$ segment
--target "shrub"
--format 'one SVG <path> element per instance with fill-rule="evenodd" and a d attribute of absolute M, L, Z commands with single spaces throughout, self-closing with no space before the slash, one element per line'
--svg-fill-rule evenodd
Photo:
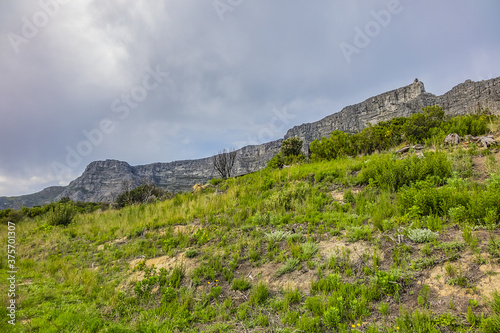
<path fill-rule="evenodd" d="M 212 186 L 216 186 L 225 180 L 222 178 L 214 178 L 210 180 L 209 179 L 209 184 L 214 185 Z"/>
<path fill-rule="evenodd" d="M 294 289 L 296 290 L 288 290 L 285 294 L 284 298 L 287 303 L 290 304 L 299 304 L 301 300 L 301 295 L 299 291 L 300 290 Z"/>
<path fill-rule="evenodd" d="M 413 241 L 417 243 L 422 243 L 426 242 L 431 241 L 438 238 L 439 234 L 428 229 L 410 229 L 408 232 L 408 237 Z"/>
<path fill-rule="evenodd" d="M 302 149 L 303 141 L 301 140 L 297 137 L 290 137 L 292 138 L 285 139 L 282 143 L 280 151 L 283 157 L 286 158 L 292 156 L 298 156 L 302 155 Z"/>
<path fill-rule="evenodd" d="M 396 159 L 392 156 L 387 154 L 372 157 L 358 175 L 358 182 L 363 183 L 376 185 L 384 189 L 395 191 L 405 185 L 409 185 L 415 182 L 428 179 L 430 182 L 441 185 L 445 179 L 451 176 L 451 163 L 448 159 L 446 154 L 441 152 L 429 152 L 423 156 L 414 155 L 405 159 Z"/>
<path fill-rule="evenodd" d="M 351 140 L 349 134 L 342 131 L 334 131 L 328 139 L 322 137 L 320 141 L 316 140 L 312 142 L 310 146 L 310 150 L 312 154 L 310 159 L 317 160 L 331 160 L 340 157 L 348 155 L 349 156 L 355 155 L 355 153 L 351 147 Z"/>
<path fill-rule="evenodd" d="M 305 157 L 302 152 L 303 141 L 296 137 L 292 137 L 284 140 L 281 146 L 280 152 L 268 161 L 267 164 L 268 167 L 274 169 L 281 169 L 285 165 L 290 165 L 298 163 L 304 161 Z"/>
<path fill-rule="evenodd" d="M 300 260 L 296 258 L 289 258 L 286 262 L 284 266 L 283 266 L 276 272 L 276 276 L 279 277 L 283 275 L 294 271 L 300 264 Z"/>
<path fill-rule="evenodd" d="M 49 213 L 48 220 L 48 224 L 55 226 L 59 225 L 66 226 L 70 224 L 73 220 L 76 214 L 74 207 L 71 203 L 61 203 L 56 205 L 53 210 Z"/>
<path fill-rule="evenodd" d="M 279 153 L 276 155 L 267 162 L 267 167 L 274 169 L 282 169 L 285 164 L 284 159 L 281 153 Z"/>
<path fill-rule="evenodd" d="M 280 242 L 288 237 L 291 233 L 287 231 L 278 230 L 271 233 L 265 233 L 265 235 L 269 241 L 271 241 Z"/>
<path fill-rule="evenodd" d="M 251 288 L 251 283 L 243 278 L 235 278 L 233 281 L 231 289 L 234 290 L 246 291 L 247 290 Z"/>
<path fill-rule="evenodd" d="M 182 264 L 181 266 L 175 266 L 170 276 L 168 283 L 168 285 L 173 287 L 175 288 L 179 288 L 182 280 L 185 275 L 185 268 Z"/>
<path fill-rule="evenodd" d="M 197 256 L 198 255 L 198 251 L 195 249 L 190 249 L 185 252 L 185 256 L 188 258 L 193 258 Z"/>
<path fill-rule="evenodd" d="M 118 196 L 115 202 L 119 207 L 123 207 L 129 205 L 145 203 L 150 202 L 167 197 L 168 193 L 164 190 L 152 184 L 145 184 L 137 187 L 131 190 L 125 191 Z"/>
<path fill-rule="evenodd" d="M 430 289 L 428 285 L 423 285 L 419 293 L 418 300 L 418 304 L 423 307 L 427 307 L 429 304 Z"/>
<path fill-rule="evenodd" d="M 402 127 L 403 134 L 409 141 L 414 142 L 423 142 L 424 139 L 430 137 L 430 133 L 431 128 L 435 128 L 441 125 L 444 119 L 444 112 L 442 107 L 436 106 L 431 106 L 429 107 L 424 107 L 421 113 L 418 113 L 411 116 L 408 119 Z"/>
<path fill-rule="evenodd" d="M 341 311 L 336 307 L 330 307 L 324 312 L 323 316 L 326 327 L 327 326 L 333 329 L 337 328 L 341 320 Z"/>
<path fill-rule="evenodd" d="M 251 301 L 255 304 L 262 304 L 266 301 L 270 294 L 268 288 L 266 284 L 260 281 L 254 289 L 251 296 Z"/>
<path fill-rule="evenodd" d="M 308 260 L 312 258 L 319 250 L 319 245 L 315 243 L 311 242 L 306 242 L 308 243 L 301 244 L 302 255 L 301 256 L 303 260 Z"/>

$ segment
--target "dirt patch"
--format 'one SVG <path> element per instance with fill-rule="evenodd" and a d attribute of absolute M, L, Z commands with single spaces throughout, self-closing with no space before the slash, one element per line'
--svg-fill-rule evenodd
<path fill-rule="evenodd" d="M 114 244 L 118 245 L 126 243 L 127 237 L 126 235 L 125 237 L 118 239 L 116 239 L 112 241 L 107 242 L 98 246 L 97 249 L 99 251 L 105 250 L 104 249 L 106 245 L 109 246 Z"/>
<path fill-rule="evenodd" d="M 491 294 L 496 291 L 500 291 L 500 266 L 497 264 L 491 264 L 487 265 L 480 265 L 479 270 L 484 274 L 477 284 L 477 289 L 481 296 L 490 297 Z"/>
<path fill-rule="evenodd" d="M 467 252 L 459 261 L 450 263 L 449 264 L 457 268 L 457 274 L 460 274 L 467 279 L 470 287 L 464 287 L 457 285 L 450 285 L 447 281 L 451 278 L 447 275 L 446 268 L 447 262 L 435 267 L 428 272 L 421 282 L 421 284 L 427 284 L 436 295 L 437 300 L 455 300 L 456 303 L 460 301 L 465 304 L 464 307 L 466 309 L 469 299 L 475 299 L 480 305 L 484 306 L 486 302 L 490 297 L 493 292 L 500 290 L 500 266 L 495 263 L 486 264 L 479 266 L 474 263 L 474 256 Z M 483 258 L 488 257 L 485 253 Z"/>
<path fill-rule="evenodd" d="M 306 263 L 302 263 L 302 268 L 276 278 L 276 273 L 285 263 L 270 263 L 256 267 L 246 262 L 238 267 L 235 277 L 242 277 L 252 282 L 252 284 L 256 283 L 259 281 L 266 283 L 270 290 L 274 292 L 277 292 L 281 290 L 293 289 L 297 289 L 308 296 L 310 289 L 310 283 L 312 278 L 316 275 L 314 271 L 309 270 L 305 267 Z"/>
<path fill-rule="evenodd" d="M 341 252 L 342 248 L 349 249 L 351 250 L 351 256 L 355 256 L 353 258 L 354 260 L 357 255 L 362 256 L 366 252 L 373 254 L 374 248 L 373 250 L 368 243 L 364 241 L 359 241 L 354 243 L 348 242 L 341 240 L 332 238 L 328 240 L 319 242 L 319 251 L 321 255 L 325 258 L 327 258 L 333 255 L 337 255 Z"/>
<path fill-rule="evenodd" d="M 190 274 L 195 268 L 199 266 L 196 258 L 187 258 L 184 252 L 173 257 L 167 256 L 163 256 L 149 259 L 145 261 L 146 267 L 151 267 L 153 266 L 158 269 L 163 268 L 167 270 L 172 270 L 173 268 L 182 264 L 186 270 L 186 274 Z M 143 259 L 134 259 L 129 262 L 131 268 L 135 268 Z"/>
<path fill-rule="evenodd" d="M 311 281 L 317 279 L 317 273 L 316 269 L 308 269 L 307 263 L 302 262 L 301 267 L 294 271 L 283 275 L 279 277 L 276 276 L 276 273 L 285 263 L 267 263 L 258 267 L 246 262 L 239 266 L 234 277 L 242 277 L 252 282 L 253 284 L 259 281 L 266 283 L 271 291 L 276 292 L 289 289 L 297 289 L 307 296 L 310 292 Z M 327 260 L 331 255 L 339 256 L 343 249 L 348 250 L 349 256 L 352 263 L 361 262 L 363 254 L 368 254 L 372 255 L 374 250 L 367 242 L 361 241 L 354 243 L 346 242 L 333 238 L 328 240 L 319 242 L 319 255 L 322 261 Z"/>
<path fill-rule="evenodd" d="M 194 233 L 203 227 L 200 225 L 195 225 L 191 224 L 189 225 L 176 225 L 173 230 L 175 234 L 181 233 L 186 234 L 190 234 Z"/>
<path fill-rule="evenodd" d="M 475 176 L 475 179 L 479 181 L 483 181 L 487 179 L 489 176 L 489 169 L 486 164 L 486 156 L 478 155 L 472 157 L 473 167 L 473 172 Z"/>
<path fill-rule="evenodd" d="M 201 224 L 190 224 L 188 225 L 176 225 L 163 228 L 158 231 L 159 230 L 151 230 L 146 233 L 155 233 L 159 235 L 160 236 L 162 236 L 166 234 L 169 228 L 173 228 L 173 233 L 176 234 L 182 233 L 183 234 L 192 234 L 196 233 L 199 229 L 203 229 Z"/>
<path fill-rule="evenodd" d="M 169 256 L 164 256 L 148 259 L 145 262 L 145 266 L 149 268 L 153 266 L 158 270 L 162 268 L 168 271 L 172 270 L 177 266 L 183 265 L 185 269 L 185 273 L 187 276 L 195 269 L 200 266 L 199 265 L 197 258 L 187 258 L 184 253 L 180 253 L 173 257 Z M 144 271 L 136 271 L 135 269 L 140 262 L 144 260 L 143 258 L 138 258 L 130 261 L 129 262 L 131 273 L 129 277 L 117 288 L 124 289 L 129 285 L 143 279 L 144 275 Z"/>
<path fill-rule="evenodd" d="M 341 188 L 333 190 L 330 194 L 335 201 L 339 201 L 340 203 L 344 203 L 344 194 L 347 189 L 350 189 L 353 194 L 355 195 L 362 191 L 363 191 L 364 188 L 362 187 L 353 187 L 351 188 Z"/>

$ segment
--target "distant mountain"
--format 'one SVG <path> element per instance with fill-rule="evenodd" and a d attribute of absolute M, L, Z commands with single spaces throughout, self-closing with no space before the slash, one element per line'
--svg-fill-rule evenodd
<path fill-rule="evenodd" d="M 52 186 L 45 189 L 39 192 L 32 194 L 20 196 L 8 197 L 0 197 L 0 209 L 13 208 L 18 209 L 24 206 L 28 207 L 32 207 L 38 205 L 43 205 L 55 201 L 58 196 L 64 191 L 66 187 L 62 186 Z"/>
<path fill-rule="evenodd" d="M 306 152 L 310 142 L 321 137 L 328 137 L 332 131 L 339 130 L 350 132 L 357 132 L 369 125 L 401 116 L 407 116 L 421 111 L 422 107 L 436 105 L 442 106 L 447 115 L 455 115 L 473 113 L 480 109 L 486 109 L 495 114 L 500 114 L 500 77 L 485 81 L 475 82 L 468 80 L 440 96 L 427 93 L 422 82 L 416 79 L 412 84 L 370 98 L 360 103 L 343 108 L 340 112 L 328 116 L 318 121 L 294 127 L 287 132 L 284 139 L 296 136 L 304 140 L 304 148 Z M 201 159 L 149 164 L 140 166 L 131 166 L 125 162 L 113 160 L 99 161 L 90 163 L 82 175 L 73 181 L 66 187 L 52 187 L 31 195 L 7 198 L 0 198 L 0 208 L 40 205 L 67 196 L 76 201 L 113 201 L 123 189 L 124 181 L 135 187 L 145 182 L 152 183 L 171 191 L 188 191 L 195 183 L 204 183 L 216 175 L 209 157 Z M 282 139 L 259 145 L 247 146 L 238 150 L 235 165 L 235 175 L 241 175 L 259 170 L 265 167 L 267 161 L 279 152 Z"/>

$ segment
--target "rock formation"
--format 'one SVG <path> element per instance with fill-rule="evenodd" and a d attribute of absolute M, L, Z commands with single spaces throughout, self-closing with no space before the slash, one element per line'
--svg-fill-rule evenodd
<path fill-rule="evenodd" d="M 475 82 L 469 80 L 456 86 L 442 96 L 437 96 L 426 92 L 423 83 L 416 79 L 412 84 L 370 98 L 360 103 L 343 108 L 340 112 L 328 116 L 318 121 L 294 127 L 287 132 L 284 138 L 296 136 L 304 141 L 304 149 L 306 152 L 309 143 L 322 137 L 328 137 L 333 130 L 340 130 L 352 133 L 361 130 L 369 125 L 388 120 L 394 117 L 407 116 L 420 111 L 422 107 L 436 105 L 442 106 L 447 115 L 455 115 L 471 113 L 481 109 L 486 109 L 495 114 L 500 114 L 500 77 L 491 80 Z M 68 195 L 72 200 L 89 201 L 112 201 L 123 189 L 124 180 L 133 186 L 143 183 L 152 183 L 171 191 L 179 191 L 190 190 L 195 183 L 204 183 L 215 176 L 211 157 L 201 159 L 149 164 L 140 166 L 130 166 L 128 163 L 114 160 L 99 161 L 89 164 L 83 174 L 72 182 L 65 188 L 57 188 L 57 192 L 51 191 L 50 200 L 57 200 Z M 244 147 L 238 150 L 234 170 L 234 175 L 242 175 L 262 169 L 268 160 L 279 152 L 282 140 L 277 140 L 263 144 Z M 48 196 L 42 196 L 43 200 L 35 200 L 40 196 L 32 195 L 30 200 L 20 200 L 28 196 L 9 198 L 0 198 L 0 208 L 12 207 L 15 202 L 28 206 L 46 203 Z"/>
<path fill-rule="evenodd" d="M 146 165 L 132 166 L 125 162 L 114 160 L 99 161 L 90 163 L 82 175 L 70 183 L 64 191 L 55 200 L 66 196 L 75 201 L 91 201 L 95 202 L 108 201 L 114 201 L 117 195 L 124 191 L 124 182 L 133 187 L 146 183 L 151 183 L 173 192 L 190 190 L 194 184 L 199 183 L 205 184 L 209 179 L 219 176 L 214 170 L 211 157 L 202 159 L 178 161 L 167 163 L 155 163 Z M 282 139 L 260 145 L 246 146 L 238 150 L 234 166 L 233 173 L 238 176 L 259 170 L 266 166 L 267 161 L 279 151 Z"/>
<path fill-rule="evenodd" d="M 311 142 L 322 137 L 328 137 L 333 130 L 341 130 L 347 132 L 357 132 L 371 124 L 373 125 L 381 121 L 389 120 L 395 117 L 407 116 L 421 111 L 422 107 L 437 105 L 442 106 L 446 115 L 452 115 L 467 114 L 486 109 L 495 114 L 500 114 L 500 77 L 486 81 L 474 82 L 470 80 L 458 85 L 448 92 L 441 96 L 436 96 L 425 91 L 424 84 L 417 79 L 410 85 L 375 96 L 357 104 L 345 107 L 339 112 L 326 117 L 316 122 L 293 127 L 286 133 L 285 138 L 296 136 L 304 141 L 304 147 L 308 147 Z"/>

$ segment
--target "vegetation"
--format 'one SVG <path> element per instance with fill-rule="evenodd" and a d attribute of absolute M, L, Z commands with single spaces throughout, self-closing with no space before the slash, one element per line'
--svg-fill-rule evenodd
<path fill-rule="evenodd" d="M 267 166 L 271 168 L 277 168 L 281 169 L 284 165 L 289 165 L 300 162 L 305 160 L 304 154 L 302 153 L 303 141 L 296 137 L 292 137 L 287 139 L 283 140 L 280 150 L 278 154 L 268 161 Z"/>
<path fill-rule="evenodd" d="M 483 134 L 497 128 L 500 122 L 496 117 L 482 114 L 446 119 L 435 107 L 419 115 L 392 120 L 351 135 L 333 134 L 342 142 L 321 140 L 316 143 L 311 161 L 301 160 L 283 169 L 270 167 L 242 177 L 215 180 L 210 187 L 195 193 L 183 193 L 150 202 L 138 201 L 111 210 L 91 203 L 84 207 L 68 200 L 37 208 L 0 211 L 1 225 L 0 242 L 7 245 L 8 221 L 16 217 L 17 312 L 16 325 L 12 327 L 6 322 L 7 284 L 0 284 L 4 305 L 0 310 L 0 332 L 231 332 L 237 331 L 310 332 L 498 332 L 500 327 L 500 294 L 492 292 L 499 284 L 500 232 L 500 188 L 499 147 L 485 149 L 469 144 L 446 148 L 440 143 L 450 129 L 460 134 Z M 393 153 L 406 141 L 425 143 L 422 152 Z M 0 279 L 7 279 L 7 256 L 0 258 Z"/>
<path fill-rule="evenodd" d="M 488 130 L 488 126 L 495 118 L 486 111 L 475 114 L 446 118 L 441 106 L 424 107 L 422 112 L 408 117 L 399 117 L 367 127 L 361 132 L 351 135 L 341 131 L 334 131 L 328 139 L 322 138 L 311 143 L 312 160 L 329 160 L 347 156 L 356 156 L 360 154 L 370 154 L 377 151 L 382 151 L 405 142 L 412 143 L 424 143 L 428 145 L 440 145 L 447 134 L 456 133 L 461 136 L 485 134 Z"/>
<path fill-rule="evenodd" d="M 144 184 L 129 190 L 126 190 L 120 194 L 117 198 L 115 202 L 118 207 L 124 207 L 128 205 L 147 203 L 153 202 L 157 200 L 163 200 L 167 198 L 173 196 L 166 191 L 152 184 Z"/>
<path fill-rule="evenodd" d="M 232 176 L 232 171 L 236 158 L 236 151 L 233 149 L 224 149 L 217 154 L 213 156 L 212 161 L 215 171 L 219 174 L 222 179 L 226 179 Z"/>

